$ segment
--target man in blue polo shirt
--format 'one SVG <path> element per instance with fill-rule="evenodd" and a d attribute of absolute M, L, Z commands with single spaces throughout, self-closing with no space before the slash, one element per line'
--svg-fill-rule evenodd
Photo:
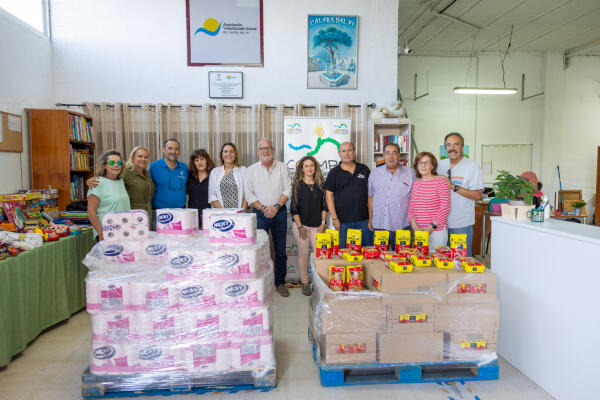
<path fill-rule="evenodd" d="M 171 138 L 163 141 L 163 158 L 150 164 L 150 175 L 155 185 L 155 189 L 152 201 L 152 209 L 171 208 L 184 208 L 186 201 L 186 185 L 188 177 L 188 170 L 186 165 L 178 160 L 180 153 L 180 143 L 175 139 Z M 155 222 L 155 212 L 153 212 L 153 228 L 154 230 Z"/>

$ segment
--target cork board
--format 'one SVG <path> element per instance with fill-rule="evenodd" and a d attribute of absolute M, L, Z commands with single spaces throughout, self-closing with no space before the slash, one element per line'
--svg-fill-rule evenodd
<path fill-rule="evenodd" d="M 0 112 L 0 151 L 13 152 L 23 152 L 22 125 L 22 116 L 1 111 Z"/>

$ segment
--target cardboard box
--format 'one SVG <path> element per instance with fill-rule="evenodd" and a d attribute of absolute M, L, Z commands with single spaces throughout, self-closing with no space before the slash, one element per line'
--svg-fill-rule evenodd
<path fill-rule="evenodd" d="M 364 333 L 360 334 L 333 334 L 321 335 L 319 338 L 319 351 L 322 364 L 334 364 L 373 363 L 377 361 L 377 338 L 376 333 Z"/>
<path fill-rule="evenodd" d="M 492 302 L 496 301 L 497 295 L 496 275 L 492 272 L 487 271 L 483 273 L 472 273 L 447 271 L 447 302 L 450 303 Z"/>
<path fill-rule="evenodd" d="M 379 347 L 379 354 L 378 359 L 379 363 L 399 363 L 422 362 L 434 362 L 443 361 L 444 353 L 444 335 L 440 332 L 435 332 L 431 333 L 413 333 L 397 334 L 391 333 L 378 335 Z"/>
<path fill-rule="evenodd" d="M 384 295 L 384 303 L 387 303 L 388 313 L 388 333 L 410 333 L 433 332 L 436 310 L 439 304 L 407 304 L 397 303 L 393 301 L 388 302 Z"/>
<path fill-rule="evenodd" d="M 429 267 L 425 268 L 419 268 L 410 273 L 400 274 L 395 273 L 387 269 L 383 261 L 379 260 L 368 260 L 367 271 L 368 269 L 366 285 L 369 289 L 381 292 L 385 295 L 393 295 L 394 302 L 408 304 L 422 304 L 445 303 L 446 299 L 446 272 L 438 269 Z"/>
<path fill-rule="evenodd" d="M 449 303 L 439 305 L 433 324 L 435 331 L 495 330 L 499 329 L 499 301 L 480 303 Z"/>
<path fill-rule="evenodd" d="M 464 331 L 446 332 L 444 336 L 444 354 L 447 359 L 452 360 L 473 360 L 488 361 L 497 357 L 497 331 L 493 330 L 487 331 Z"/>

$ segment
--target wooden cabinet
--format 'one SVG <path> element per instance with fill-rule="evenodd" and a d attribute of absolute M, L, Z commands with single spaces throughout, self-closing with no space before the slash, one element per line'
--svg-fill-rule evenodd
<path fill-rule="evenodd" d="M 71 203 L 86 201 L 86 189 L 84 182 L 93 175 L 94 167 L 94 150 L 92 120 L 87 115 L 66 110 L 38 109 L 27 109 L 29 116 L 29 127 L 31 135 L 31 145 L 32 187 L 38 189 L 51 187 L 59 189 L 59 200 L 58 205 L 60 210 L 65 210 L 67 205 Z"/>
<path fill-rule="evenodd" d="M 373 139 L 373 159 L 374 163 L 373 168 L 385 163 L 383 155 L 384 147 L 387 143 L 396 143 L 400 148 L 400 162 L 407 166 L 412 168 L 412 133 L 413 127 L 410 120 L 405 118 L 387 118 L 383 119 L 370 120 L 370 129 Z"/>
<path fill-rule="evenodd" d="M 475 203 L 475 223 L 473 229 L 472 251 L 472 255 L 480 255 L 484 257 L 482 246 L 482 236 L 486 238 L 486 240 L 490 230 L 489 215 L 483 212 L 489 208 L 489 202 L 485 201 L 481 201 Z M 484 226 L 484 218 L 487 218 L 486 222 L 485 227 L 486 232 L 483 232 Z"/>

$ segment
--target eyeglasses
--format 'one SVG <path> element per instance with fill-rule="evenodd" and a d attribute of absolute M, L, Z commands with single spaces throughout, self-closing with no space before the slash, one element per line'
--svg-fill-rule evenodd
<path fill-rule="evenodd" d="M 422 161 L 418 162 L 418 165 L 421 166 L 427 166 L 432 165 L 432 162 L 430 161 Z"/>
<path fill-rule="evenodd" d="M 273 149 L 273 147 L 259 147 L 258 150 L 261 151 L 269 151 Z"/>
<path fill-rule="evenodd" d="M 119 166 L 122 166 L 123 165 L 123 161 L 120 161 L 110 160 L 106 163 L 109 165 L 114 166 L 115 164 Z"/>
<path fill-rule="evenodd" d="M 448 169 L 447 174 L 447 175 L 450 180 L 452 175 L 451 174 L 451 169 Z"/>

